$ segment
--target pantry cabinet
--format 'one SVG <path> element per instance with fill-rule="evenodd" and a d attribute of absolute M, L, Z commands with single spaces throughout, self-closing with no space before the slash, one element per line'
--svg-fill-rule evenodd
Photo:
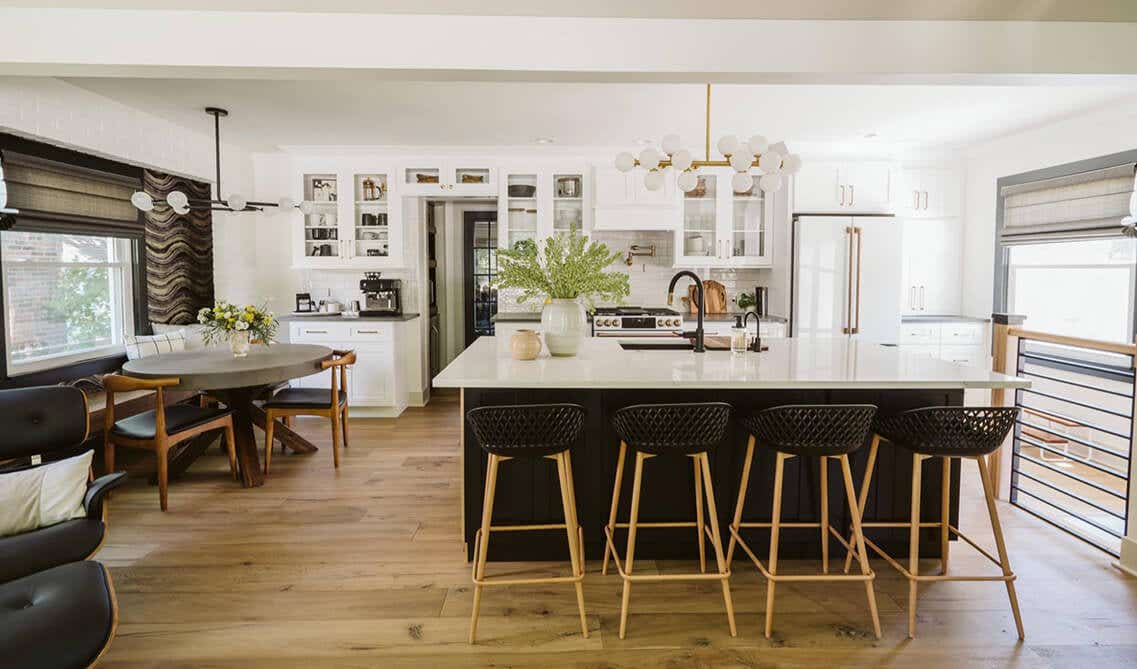
<path fill-rule="evenodd" d="M 695 189 L 682 195 L 682 217 L 680 226 L 675 231 L 675 251 L 674 266 L 679 267 L 755 268 L 772 267 L 773 195 L 762 192 L 758 185 L 758 175 L 752 174 L 751 188 L 743 193 L 734 193 L 731 183 L 734 172 L 729 169 L 704 168 L 698 171 L 698 183 Z"/>
<path fill-rule="evenodd" d="M 908 218 L 950 218 L 960 216 L 962 190 L 960 173 L 954 170 L 929 167 L 913 167 L 903 169 L 898 180 L 896 200 L 896 214 Z"/>
<path fill-rule="evenodd" d="M 933 315 L 956 314 L 960 312 L 962 299 L 960 274 L 961 268 L 961 232 L 959 219 L 911 219 L 903 221 L 902 261 L 902 313 L 912 315 Z"/>
<path fill-rule="evenodd" d="M 558 233 L 566 234 L 573 232 L 589 235 L 593 226 L 593 209 L 588 204 L 592 198 L 591 187 L 586 178 L 586 169 L 578 164 L 552 167 L 513 166 L 500 168 L 501 181 L 498 194 L 498 248 L 504 249 L 513 248 L 516 243 L 523 240 L 539 241 Z"/>
<path fill-rule="evenodd" d="M 395 177 L 397 170 L 392 166 L 325 164 L 302 165 L 295 181 L 294 199 L 303 203 L 303 209 L 288 213 L 293 217 L 293 266 L 298 268 L 349 269 L 364 271 L 403 267 L 403 228 L 401 195 Z"/>
<path fill-rule="evenodd" d="M 497 168 L 474 161 L 442 161 L 422 160 L 400 168 L 400 180 L 403 194 L 408 196 L 465 197 L 497 197 Z"/>
<path fill-rule="evenodd" d="M 893 176 L 891 164 L 884 162 L 812 162 L 807 160 L 793 180 L 794 196 L 794 212 L 799 213 L 889 213 L 893 210 L 892 194 Z"/>
<path fill-rule="evenodd" d="M 402 322 L 361 320 L 353 322 L 320 320 L 311 322 L 295 321 L 289 322 L 289 342 L 294 343 L 319 344 L 334 349 L 348 349 L 356 351 L 357 362 L 348 369 L 347 389 L 349 406 L 389 408 L 401 411 L 406 405 L 396 353 L 401 337 Z M 331 379 L 329 370 L 317 374 L 292 380 L 292 386 L 304 388 L 330 388 Z"/>

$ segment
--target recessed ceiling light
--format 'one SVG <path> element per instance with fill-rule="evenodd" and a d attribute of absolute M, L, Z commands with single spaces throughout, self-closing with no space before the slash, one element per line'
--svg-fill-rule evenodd
<path fill-rule="evenodd" d="M 653 144 L 653 140 L 649 138 L 639 138 L 634 141 L 638 145 L 644 146 L 648 145 Z"/>
<path fill-rule="evenodd" d="M 865 139 L 874 139 L 878 137 L 878 134 L 875 132 L 868 132 L 863 135 L 864 140 Z"/>
<path fill-rule="evenodd" d="M 549 137 L 539 137 L 534 140 L 535 143 L 545 145 L 554 143 L 556 139 Z"/>

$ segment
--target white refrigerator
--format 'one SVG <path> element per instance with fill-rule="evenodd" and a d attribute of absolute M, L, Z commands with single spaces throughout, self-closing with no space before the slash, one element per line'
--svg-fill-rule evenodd
<path fill-rule="evenodd" d="M 895 218 L 872 216 L 804 216 L 794 219 L 792 293 L 792 337 L 844 337 L 884 344 L 898 344 L 900 331 L 902 294 L 901 225 Z"/>

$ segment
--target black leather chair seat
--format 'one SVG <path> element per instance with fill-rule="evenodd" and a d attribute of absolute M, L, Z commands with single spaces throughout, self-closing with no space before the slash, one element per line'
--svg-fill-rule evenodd
<path fill-rule="evenodd" d="M 200 424 L 205 423 L 230 413 L 229 409 L 203 408 L 187 405 L 172 405 L 165 408 L 167 434 L 176 433 Z M 156 416 L 155 411 L 149 410 L 115 422 L 113 430 L 115 434 L 132 439 L 154 439 L 156 430 Z"/>
<path fill-rule="evenodd" d="M 116 623 L 116 602 L 112 583 L 106 569 L 97 562 L 85 561 L 63 565 L 0 585 L 0 659 L 0 665 L 14 669 L 37 668 L 65 669 L 89 667 L 112 639 Z"/>
<path fill-rule="evenodd" d="M 6 537 L 0 540 L 0 583 L 16 579 L 64 564 L 85 560 L 92 555 L 103 539 L 105 528 L 101 519 L 82 518 L 63 522 L 33 531 Z"/>
<path fill-rule="evenodd" d="M 265 402 L 263 406 L 267 409 L 331 409 L 331 389 L 309 388 L 286 388 L 277 393 Z M 347 400 L 346 391 L 339 391 L 339 403 L 343 405 Z"/>

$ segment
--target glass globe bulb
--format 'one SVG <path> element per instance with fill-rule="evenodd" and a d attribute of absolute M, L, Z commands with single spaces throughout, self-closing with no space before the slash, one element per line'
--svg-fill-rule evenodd
<path fill-rule="evenodd" d="M 296 206 L 296 203 L 292 199 L 287 197 L 282 197 L 278 202 L 278 207 L 279 211 L 284 212 Z"/>
<path fill-rule="evenodd" d="M 695 173 L 688 171 L 683 171 L 677 179 L 677 185 L 680 190 L 685 193 L 692 191 L 698 186 L 698 178 Z"/>
<path fill-rule="evenodd" d="M 644 178 L 644 185 L 647 190 L 652 191 L 658 191 L 664 186 L 664 176 L 662 172 L 653 170 L 653 171 L 647 173 Z"/>
<path fill-rule="evenodd" d="M 759 178 L 759 187 L 765 192 L 774 192 L 780 189 L 783 181 L 780 174 L 766 174 Z"/>
<path fill-rule="evenodd" d="M 752 190 L 753 186 L 753 178 L 748 172 L 738 172 L 733 175 L 731 182 L 732 190 L 736 193 L 746 193 Z"/>
<path fill-rule="evenodd" d="M 246 207 L 248 203 L 246 198 L 239 194 L 235 193 L 229 195 L 227 199 L 227 204 L 233 211 L 243 211 Z"/>
<path fill-rule="evenodd" d="M 657 168 L 661 159 L 660 153 L 653 147 L 647 147 L 640 152 L 639 157 L 640 166 L 649 171 Z"/>
<path fill-rule="evenodd" d="M 630 152 L 620 152 L 615 159 L 615 166 L 618 171 L 626 173 L 631 171 L 635 166 L 635 158 Z"/>
<path fill-rule="evenodd" d="M 682 172 L 687 170 L 691 167 L 693 160 L 691 153 L 685 149 L 680 149 L 671 155 L 672 166 L 676 169 Z"/>
<path fill-rule="evenodd" d="M 769 147 L 769 143 L 766 137 L 761 135 L 752 135 L 747 142 L 747 146 L 752 155 L 759 155 L 766 152 Z"/>
<path fill-rule="evenodd" d="M 680 136 L 676 134 L 669 134 L 664 136 L 661 143 L 661 147 L 664 153 L 668 155 L 673 155 L 682 148 Z"/>
<path fill-rule="evenodd" d="M 188 196 L 183 192 L 175 190 L 169 193 L 166 198 L 167 203 L 176 210 L 188 207 Z"/>
<path fill-rule="evenodd" d="M 752 164 L 753 156 L 744 151 L 739 151 L 732 155 L 729 160 L 730 165 L 736 172 L 745 172 L 749 170 Z"/>
<path fill-rule="evenodd" d="M 175 214 L 181 215 L 185 215 L 189 213 L 190 209 L 188 205 L 183 207 L 172 207 Z"/>
<path fill-rule="evenodd" d="M 770 150 L 763 154 L 759 159 L 759 168 L 768 174 L 776 172 L 781 169 L 782 158 L 780 154 Z"/>
<path fill-rule="evenodd" d="M 791 154 L 784 158 L 782 167 L 785 172 L 792 175 L 800 171 L 802 164 L 800 156 L 796 154 Z"/>
<path fill-rule="evenodd" d="M 789 150 L 784 141 L 769 145 L 769 150 L 778 154 L 784 157 L 789 155 Z"/>
<path fill-rule="evenodd" d="M 130 199 L 132 204 L 138 209 L 144 212 L 150 212 L 154 207 L 154 201 L 151 195 L 143 191 L 137 191 L 132 194 Z"/>
<path fill-rule="evenodd" d="M 740 145 L 739 139 L 734 135 L 726 135 L 719 139 L 717 146 L 719 153 L 725 156 L 729 156 L 739 151 Z"/>
<path fill-rule="evenodd" d="M 309 201 L 302 201 L 298 206 L 299 210 L 305 215 L 311 215 L 314 211 L 314 205 Z"/>

